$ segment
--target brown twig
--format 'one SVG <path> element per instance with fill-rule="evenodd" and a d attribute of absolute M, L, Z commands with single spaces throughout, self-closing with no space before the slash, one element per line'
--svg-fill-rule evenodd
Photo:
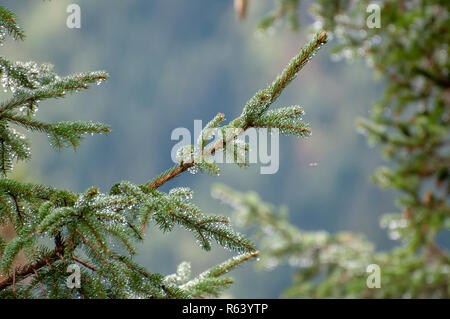
<path fill-rule="evenodd" d="M 14 273 L 14 277 L 13 275 L 11 275 L 0 281 L 0 290 L 1 290 L 7 287 L 18 277 L 26 277 L 34 273 L 36 268 L 37 269 L 38 269 L 47 265 L 47 261 L 52 259 L 56 257 L 56 251 L 55 251 L 49 255 L 42 258 L 36 262 L 32 264 L 30 264 L 20 269 L 15 269 L 13 273 Z"/>

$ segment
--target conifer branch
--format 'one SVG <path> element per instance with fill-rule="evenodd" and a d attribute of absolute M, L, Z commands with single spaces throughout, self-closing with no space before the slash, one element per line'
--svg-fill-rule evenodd
<path fill-rule="evenodd" d="M 17 39 L 24 40 L 25 36 L 25 35 L 21 28 L 17 26 L 16 18 L 15 14 L 9 10 L 4 7 L 0 6 L 0 20 L 1 24 L 0 33 L 0 44 L 4 42 L 5 39 L 7 34 L 11 35 L 15 39 Z"/>
<path fill-rule="evenodd" d="M 25 265 L 24 267 L 17 269 L 15 269 L 14 273 L 9 276 L 5 278 L 0 280 L 0 291 L 4 289 L 10 285 L 13 281 L 20 277 L 23 278 L 28 276 L 34 273 L 36 269 L 39 269 L 46 266 L 48 261 L 50 260 L 50 261 L 56 257 L 56 251 L 51 254 L 47 256 L 42 257 L 41 259 L 31 264 Z"/>
<path fill-rule="evenodd" d="M 190 269 L 188 264 L 188 273 L 186 273 L 186 267 L 181 267 L 184 265 L 180 265 L 176 275 L 173 279 L 169 276 L 167 280 L 182 280 L 183 284 L 179 287 L 182 290 L 197 298 L 206 298 L 206 295 L 217 296 L 222 291 L 231 285 L 235 281 L 229 277 L 220 277 L 222 276 L 243 263 L 251 259 L 256 258 L 259 254 L 258 250 L 248 253 L 233 257 L 222 263 L 202 273 L 193 279 L 189 279 L 190 274 L 189 271 Z"/>
<path fill-rule="evenodd" d="M 175 188 L 166 193 L 156 189 L 186 170 L 195 168 L 215 175 L 219 167 L 206 159 L 236 141 L 237 137 L 250 127 L 276 127 L 286 134 L 308 133 L 299 116 L 302 112 L 297 106 L 268 112 L 268 108 L 326 40 L 324 32 L 315 37 L 290 63 L 277 79 L 264 90 L 257 93 L 245 106 L 242 115 L 227 125 L 223 125 L 224 115 L 219 113 L 205 126 L 196 145 L 186 149 L 192 156 L 142 186 L 125 181 L 113 185 L 108 193 L 102 193 L 94 186 L 81 193 L 77 193 L 29 183 L 22 183 L 5 178 L 0 178 L 0 226 L 9 221 L 17 231 L 16 237 L 8 242 L 0 241 L 0 268 L 5 277 L 0 280 L 0 297 L 89 298 L 185 298 L 215 296 L 232 283 L 232 278 L 221 278 L 227 272 L 258 254 L 250 240 L 231 228 L 228 217 L 207 215 L 191 202 L 192 191 L 187 188 Z M 42 132 L 48 135 L 50 144 L 58 149 L 67 146 L 78 147 L 84 135 L 109 133 L 109 127 L 101 123 L 85 122 L 66 122 L 46 123 L 35 118 L 39 103 L 47 99 L 60 98 L 88 88 L 94 83 L 99 84 L 108 78 L 108 74 L 102 71 L 82 73 L 61 77 L 55 73 L 51 65 L 32 62 L 11 62 L 0 56 L 0 74 L 4 88 L 12 93 L 12 97 L 0 103 L 0 171 L 5 175 L 10 171 L 14 160 L 27 160 L 30 156 L 28 138 L 15 132 L 13 126 L 20 126 L 28 132 Z M 146 223 L 154 223 L 161 231 L 169 231 L 178 225 L 192 232 L 203 249 L 209 250 L 213 241 L 224 247 L 244 254 L 213 268 L 190 281 L 181 266 L 177 271 L 178 277 L 174 282 L 156 273 L 150 273 L 132 260 L 136 243 L 143 239 Z M 19 38 L 24 38 L 12 14 L 0 6 L 0 43 L 5 32 Z M 67 290 L 65 267 L 71 261 L 81 265 L 83 284 L 80 289 Z M 244 143 L 236 143 L 226 155 L 245 164 L 245 157 L 249 147 Z M 14 260 L 23 250 L 26 254 L 28 262 L 25 266 L 14 266 Z M 223 133 L 223 139 L 216 142 L 208 142 L 216 129 Z M 47 242 L 54 242 L 54 247 L 48 246 Z"/>
<path fill-rule="evenodd" d="M 237 129 L 223 140 L 218 141 L 203 153 L 204 156 L 212 155 L 223 148 L 225 144 L 236 138 L 250 127 L 276 127 L 282 129 L 282 132 L 290 134 L 300 132 L 300 136 L 310 132 L 308 128 L 295 125 L 280 124 L 269 122 L 258 123 L 259 120 L 266 121 L 273 120 L 276 113 L 270 113 L 267 118 L 262 116 L 290 82 L 296 77 L 298 73 L 303 67 L 327 41 L 327 35 L 325 31 L 319 32 L 311 42 L 301 49 L 300 53 L 291 60 L 288 65 L 272 84 L 265 89 L 257 92 L 246 104 L 242 113 L 239 117 L 230 122 L 229 126 Z M 181 162 L 149 182 L 145 184 L 151 188 L 155 189 L 184 172 L 195 165 L 195 160 L 194 158 L 186 162 Z M 282 112 L 278 114 L 280 120 L 288 116 L 286 112 Z M 295 111 L 295 106 L 290 108 Z M 220 119 L 224 116 L 217 115 Z M 211 125 L 208 129 L 215 126 Z M 295 112 L 291 115 L 297 115 Z"/>

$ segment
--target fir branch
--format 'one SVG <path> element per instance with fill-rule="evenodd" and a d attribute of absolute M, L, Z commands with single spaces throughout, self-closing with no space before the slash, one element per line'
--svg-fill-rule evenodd
<path fill-rule="evenodd" d="M 34 263 L 28 264 L 15 270 L 14 273 L 15 279 L 17 282 L 17 278 L 24 278 L 34 273 L 35 270 L 46 266 L 49 261 L 53 260 L 57 256 L 57 252 L 55 251 L 50 254 L 44 256 Z M 14 279 L 12 274 L 5 278 L 0 280 L 0 291 L 11 285 Z"/>
<path fill-rule="evenodd" d="M 202 153 L 203 156 L 211 155 L 223 148 L 226 143 L 232 141 L 249 128 L 253 126 L 258 127 L 257 122 L 281 93 L 284 89 L 296 76 L 303 67 L 327 41 L 327 35 L 325 31 L 319 32 L 311 42 L 301 49 L 300 53 L 292 59 L 288 65 L 272 84 L 265 89 L 257 92 L 246 104 L 241 116 L 230 122 L 230 126 L 237 129 L 224 140 L 220 140 Z M 151 180 L 146 185 L 151 188 L 155 189 L 184 172 L 195 165 L 195 160 L 194 158 L 187 162 L 182 162 L 167 170 L 167 171 Z M 309 129 L 292 125 L 284 125 L 273 123 L 264 123 L 265 126 L 279 127 L 289 133 L 300 131 L 302 134 L 309 133 Z M 217 117 L 211 123 L 218 122 Z M 200 143 L 203 147 L 203 138 Z"/>
<path fill-rule="evenodd" d="M 202 273 L 196 277 L 184 283 L 180 287 L 181 290 L 185 291 L 194 297 L 205 298 L 205 295 L 210 295 L 217 297 L 219 293 L 231 285 L 235 281 L 229 277 L 222 278 L 222 276 L 243 263 L 251 259 L 256 258 L 259 254 L 258 250 L 252 252 L 233 257 L 222 263 Z"/>
<path fill-rule="evenodd" d="M 249 260 L 258 256 L 260 252 L 259 251 L 255 251 L 247 254 L 244 254 L 234 257 L 219 265 L 210 270 L 207 274 L 212 277 L 218 277 L 225 273 L 229 272 L 232 269 Z"/>
<path fill-rule="evenodd" d="M 26 75 L 28 70 L 24 67 L 18 67 L 16 64 L 12 63 L 5 58 L 0 56 L 0 74 L 3 79 L 3 84 L 6 88 L 6 79 L 14 79 L 18 82 L 20 86 L 26 87 L 31 89 L 35 87 L 30 80 Z"/>
<path fill-rule="evenodd" d="M 89 89 L 89 84 L 96 83 L 100 83 L 110 77 L 107 73 L 100 71 L 94 72 L 80 73 L 61 78 L 57 78 L 49 84 L 34 89 L 20 88 L 15 96 L 8 101 L 4 102 L 0 105 L 0 118 L 7 111 L 31 102 L 41 101 L 46 99 L 63 97 L 70 93 L 77 92 L 83 89 Z"/>
<path fill-rule="evenodd" d="M 296 77 L 298 73 L 303 67 L 327 41 L 327 35 L 325 31 L 317 34 L 314 39 L 301 49 L 300 53 L 291 60 L 288 65 L 272 84 L 271 84 L 265 89 L 257 92 L 246 104 L 240 117 L 232 122 L 235 127 L 239 126 L 246 129 L 247 127 L 251 126 L 253 122 L 263 115 L 270 106 L 277 98 L 288 84 Z"/>
<path fill-rule="evenodd" d="M 109 127 L 101 123 L 89 122 L 58 122 L 49 124 L 32 119 L 26 116 L 14 115 L 7 113 L 3 113 L 0 117 L 5 119 L 13 123 L 18 124 L 32 131 L 39 131 L 47 133 L 49 137 L 50 144 L 59 149 L 66 146 L 71 146 L 74 148 L 78 147 L 82 139 L 84 134 L 100 134 L 109 133 L 110 131 Z"/>
<path fill-rule="evenodd" d="M 158 192 L 157 188 L 191 167 L 213 174 L 219 171 L 217 164 L 209 162 L 208 157 L 225 147 L 233 145 L 225 154 L 237 160 L 244 160 L 249 146 L 244 143 L 234 143 L 239 135 L 253 125 L 287 125 L 286 121 L 300 121 L 295 110 L 291 113 L 276 114 L 269 112 L 263 117 L 270 105 L 306 62 L 295 58 L 287 68 L 266 91 L 271 94 L 266 100 L 255 104 L 247 103 L 243 115 L 229 124 L 221 127 L 225 115 L 220 113 L 209 122 L 201 133 L 197 145 L 203 154 L 187 160 L 161 174 L 147 184 L 135 185 L 129 182 L 120 182 L 113 186 L 108 194 L 100 193 L 96 187 L 79 194 L 38 185 L 21 183 L 4 178 L 0 180 L 0 222 L 10 221 L 19 233 L 11 242 L 0 242 L 2 270 L 10 271 L 6 278 L 0 281 L 0 294 L 8 296 L 57 298 L 62 296 L 87 298 L 108 297 L 118 298 L 139 297 L 174 298 L 191 298 L 197 296 L 214 295 L 231 284 L 232 278 L 218 278 L 238 265 L 258 254 L 249 240 L 232 229 L 228 217 L 204 215 L 190 200 L 193 193 L 188 189 L 174 189 L 168 193 Z M 58 148 L 69 146 L 77 147 L 85 134 L 108 133 L 110 128 L 102 124 L 89 122 L 68 122 L 46 123 L 34 118 L 38 103 L 43 100 L 62 97 L 87 88 L 93 83 L 98 84 L 109 76 L 104 72 L 91 72 L 59 77 L 51 65 L 32 62 L 13 62 L 0 58 L 0 71 L 5 87 L 10 89 L 13 96 L 0 104 L 0 166 L 5 174 L 11 168 L 13 159 L 22 160 L 30 157 L 26 138 L 16 134 L 8 125 L 18 125 L 29 131 L 43 132 L 47 134 L 52 145 Z M 174 226 L 179 225 L 193 232 L 204 249 L 210 249 L 212 240 L 232 250 L 247 253 L 205 272 L 195 287 L 198 293 L 192 293 L 180 287 L 188 280 L 176 284 L 165 282 L 161 275 L 149 273 L 130 259 L 135 252 L 135 243 L 142 238 L 142 230 L 148 221 L 154 222 L 163 231 L 171 230 Z M 64 266 L 70 259 L 83 267 L 81 273 L 84 283 L 80 290 L 66 291 Z M 13 267 L 13 260 L 22 249 L 26 254 L 29 261 L 25 267 Z M 225 132 L 223 140 L 208 144 L 215 129 Z M 302 58 L 312 54 L 319 47 L 312 43 L 302 50 Z M 313 42 L 325 43 L 325 35 L 318 35 Z M 49 239 L 56 244 L 53 249 L 42 243 Z M 247 117 L 249 111 L 259 115 L 249 121 Z M 120 255 L 117 251 L 123 248 L 126 253 Z M 7 11 L 0 11 L 0 27 L 2 23 L 1 13 Z M 25 281 L 29 276 L 33 277 L 31 281 Z"/>
<path fill-rule="evenodd" d="M 217 242 L 223 246 L 231 249 L 235 249 L 239 251 L 255 251 L 249 240 L 238 234 L 233 233 L 230 227 L 224 226 L 230 222 L 223 217 L 216 217 L 198 221 L 197 217 L 192 219 L 192 215 L 188 215 L 174 212 L 173 210 L 169 210 L 170 215 L 182 221 L 182 224 L 190 229 L 195 230 L 201 243 L 202 247 L 208 250 L 210 249 L 209 236 L 213 237 Z M 205 232 L 209 237 L 205 237 Z"/>
<path fill-rule="evenodd" d="M 16 18 L 15 14 L 9 10 L 2 6 L 0 6 L 0 43 L 4 43 L 3 42 L 7 34 L 12 35 L 14 39 L 17 39 L 24 40 L 25 36 L 25 35 L 21 28 L 17 25 Z"/>
<path fill-rule="evenodd" d="M 75 261 L 79 263 L 85 267 L 93 271 L 97 271 L 95 267 L 90 265 L 89 264 L 74 256 L 70 257 Z"/>

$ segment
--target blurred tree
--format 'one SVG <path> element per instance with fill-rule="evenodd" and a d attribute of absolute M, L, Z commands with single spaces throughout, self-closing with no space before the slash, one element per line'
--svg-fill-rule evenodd
<path fill-rule="evenodd" d="M 271 205 L 262 201 L 255 192 L 244 194 L 235 191 L 223 185 L 214 185 L 212 194 L 234 208 L 233 219 L 241 227 L 256 229 L 254 237 L 261 249 L 259 268 L 267 270 L 271 270 L 286 261 L 295 271 L 293 284 L 283 293 L 286 297 L 309 298 L 444 298 L 450 297 L 448 266 L 448 256 L 441 251 L 426 252 L 422 254 L 411 253 L 404 246 L 385 252 L 376 252 L 373 244 L 366 240 L 363 235 L 346 232 L 331 234 L 325 231 L 303 231 L 288 221 L 287 208 L 283 207 L 277 210 Z M 380 270 L 380 287 L 372 288 L 370 275 L 373 274 L 370 265 L 377 265 Z"/>
<path fill-rule="evenodd" d="M 437 236 L 450 228 L 449 194 L 450 190 L 450 156 L 449 152 L 450 90 L 448 47 L 450 40 L 449 1 L 384 0 L 373 4 L 368 0 L 357 1 L 341 0 L 332 2 L 319 0 L 312 3 L 310 10 L 315 19 L 314 28 L 324 28 L 337 38 L 338 44 L 334 47 L 333 58 L 351 60 L 357 57 L 364 57 L 386 84 L 383 98 L 372 106 L 372 119 L 358 119 L 358 129 L 368 136 L 369 143 L 382 145 L 383 154 L 394 165 L 378 168 L 372 179 L 381 186 L 397 190 L 401 193 L 396 202 L 402 212 L 387 214 L 380 223 L 388 229 L 390 238 L 401 242 L 401 246 L 385 253 L 375 253 L 371 245 L 362 238 L 347 233 L 332 235 L 322 232 L 302 232 L 288 222 L 282 213 L 278 214 L 271 207 L 259 202 L 255 194 L 242 195 L 225 188 L 217 188 L 215 192 L 233 204 L 246 225 L 256 224 L 261 230 L 263 241 L 263 257 L 270 268 L 286 258 L 299 267 L 294 284 L 286 293 L 290 296 L 305 297 L 450 297 L 450 257 L 445 248 L 439 245 Z M 297 17 L 300 1 L 280 0 L 277 11 L 262 20 L 260 27 L 266 30 L 277 20 L 289 14 L 292 28 L 297 28 Z M 378 264 L 382 271 L 382 289 L 368 289 L 365 282 L 365 267 L 373 263 Z M 368 21 L 374 5 L 380 10 L 380 28 L 376 27 Z"/>
<path fill-rule="evenodd" d="M 110 132 L 109 127 L 101 123 L 87 122 L 66 122 L 46 123 L 34 118 L 42 100 L 58 98 L 87 89 L 94 83 L 98 85 L 109 77 L 104 71 L 81 73 L 60 78 L 51 65 L 32 62 L 12 62 L 0 56 L 0 74 L 3 87 L 9 95 L 0 105 L 0 168 L 2 175 L 0 182 L 0 227 L 7 224 L 14 228 L 13 239 L 0 237 L 0 298 L 183 298 L 216 296 L 233 282 L 232 278 L 222 276 L 230 270 L 258 255 L 250 241 L 232 229 L 227 217 L 207 215 L 191 202 L 192 190 L 183 187 L 173 188 L 167 194 L 157 189 L 183 172 L 203 171 L 215 175 L 220 170 L 211 158 L 220 151 L 240 166 L 247 166 L 248 145 L 237 137 L 249 128 L 266 128 L 278 130 L 287 135 L 306 136 L 311 131 L 301 119 L 304 110 L 298 106 L 268 110 L 285 88 L 328 39 L 324 31 L 317 34 L 290 62 L 283 72 L 266 88 L 257 92 L 246 104 L 241 116 L 223 126 L 224 115 L 220 113 L 203 128 L 196 144 L 179 149 L 177 165 L 142 185 L 136 185 L 124 180 L 111 187 L 109 194 L 100 193 L 96 187 L 77 193 L 36 184 L 24 183 L 5 177 L 13 168 L 13 162 L 25 160 L 31 156 L 27 138 L 15 130 L 16 125 L 28 132 L 39 131 L 47 135 L 51 145 L 58 149 L 65 147 L 78 147 L 85 134 L 102 134 Z M 175 274 L 167 276 L 149 272 L 133 260 L 136 243 L 143 240 L 145 227 L 151 221 L 163 231 L 171 231 L 177 224 L 194 233 L 200 246 L 209 251 L 212 241 L 240 254 L 191 279 L 189 263 L 180 263 Z M 15 39 L 24 39 L 24 32 L 17 26 L 15 14 L 0 5 L 0 45 L 10 34 Z M 81 286 L 75 281 L 75 288 L 69 284 L 67 271 L 80 268 Z M 14 262 L 22 251 L 26 256 L 26 261 L 18 267 Z M 222 133 L 218 139 L 210 141 L 216 128 Z"/>

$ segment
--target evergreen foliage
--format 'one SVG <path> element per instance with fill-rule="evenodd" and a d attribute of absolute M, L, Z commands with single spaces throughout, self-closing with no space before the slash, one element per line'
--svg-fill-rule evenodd
<path fill-rule="evenodd" d="M 289 222 L 287 209 L 283 207 L 277 210 L 271 205 L 262 201 L 256 193 L 250 192 L 244 194 L 233 190 L 223 185 L 214 185 L 212 195 L 234 207 L 233 219 L 241 227 L 255 229 L 254 237 L 257 241 L 261 250 L 259 266 L 268 271 L 287 261 L 295 271 L 293 283 L 284 293 L 285 297 L 309 298 L 446 298 L 450 296 L 448 269 L 449 257 L 439 251 L 428 252 L 423 255 L 412 254 L 403 246 L 386 252 L 376 252 L 373 244 L 362 235 L 349 232 L 342 232 L 331 234 L 325 231 L 304 231 Z M 381 270 L 381 289 L 376 289 L 367 287 L 367 265 L 377 264 Z"/>
<path fill-rule="evenodd" d="M 7 174 L 13 169 L 13 162 L 30 158 L 29 142 L 25 136 L 15 131 L 15 126 L 28 133 L 37 131 L 47 134 L 50 144 L 58 149 L 65 147 L 77 148 L 86 134 L 106 134 L 111 130 L 105 124 L 90 122 L 66 122 L 46 123 L 35 118 L 38 107 L 44 100 L 65 97 L 70 93 L 77 93 L 107 79 L 109 75 L 102 71 L 82 73 L 61 77 L 56 74 L 51 65 L 32 62 L 11 62 L 4 57 L 0 58 L 0 74 L 3 87 L 13 95 L 0 104 L 0 164 L 3 175 L 0 180 L 0 225 L 13 224 L 17 236 L 8 242 L 0 239 L 0 298 L 184 298 L 216 296 L 232 283 L 232 278 L 224 277 L 230 270 L 258 255 L 250 240 L 233 230 L 227 217 L 204 214 L 192 201 L 192 191 L 184 187 L 176 187 L 166 193 L 157 188 L 187 170 L 200 170 L 216 175 L 220 169 L 211 161 L 211 156 L 221 149 L 235 160 L 246 155 L 247 146 L 238 144 L 237 137 L 250 127 L 280 128 L 283 133 L 304 136 L 310 131 L 298 116 L 303 112 L 298 106 L 268 112 L 270 106 L 303 67 L 326 41 L 326 32 L 321 32 L 295 56 L 273 83 L 250 99 L 240 116 L 228 124 L 220 126 L 225 116 L 219 113 L 206 127 L 200 137 L 197 145 L 180 150 L 179 163 L 143 185 L 138 185 L 125 181 L 114 184 L 108 193 L 102 193 L 94 186 L 79 194 L 42 185 L 25 183 L 7 178 Z M 212 241 L 241 254 L 196 276 L 191 278 L 189 264 L 182 263 L 175 274 L 166 276 L 148 271 L 133 260 L 136 244 L 144 240 L 145 227 L 150 224 L 165 232 L 180 226 L 192 232 L 202 249 L 210 250 Z M 0 39 L 1 45 L 9 34 L 18 39 L 24 39 L 23 31 L 18 27 L 13 13 L 0 5 Z M 81 269 L 81 287 L 73 290 L 67 287 L 68 267 L 76 263 Z M 16 267 L 14 261 L 21 250 L 26 253 L 27 263 Z M 219 128 L 224 134 L 220 140 L 209 142 L 212 130 Z M 234 141 L 238 146 L 231 149 L 223 146 Z"/>
<path fill-rule="evenodd" d="M 376 253 L 373 246 L 362 237 L 346 233 L 305 232 L 290 224 L 282 212 L 278 213 L 270 206 L 260 203 L 255 194 L 243 195 L 222 187 L 214 191 L 233 205 L 246 226 L 255 225 L 262 229 L 262 254 L 267 266 L 272 267 L 284 259 L 289 259 L 297 269 L 293 286 L 287 290 L 286 295 L 300 297 L 393 297 L 446 298 L 450 297 L 449 252 L 438 240 L 438 235 L 449 231 L 450 221 L 450 156 L 449 152 L 450 132 L 450 93 L 448 46 L 450 42 L 449 1 L 411 1 L 386 0 L 377 2 L 381 10 L 381 28 L 369 28 L 366 23 L 370 1 L 318 1 L 311 3 L 310 11 L 317 21 L 314 25 L 329 31 L 332 37 L 336 37 L 338 43 L 333 49 L 333 57 L 351 60 L 358 57 L 365 57 L 368 64 L 385 83 L 384 97 L 372 105 L 371 119 L 358 119 L 358 129 L 368 137 L 369 143 L 381 145 L 383 156 L 392 163 L 377 169 L 371 180 L 383 187 L 398 191 L 397 205 L 401 211 L 385 215 L 380 222 L 381 226 L 387 228 L 391 239 L 399 241 L 399 246 L 391 251 Z M 382 268 L 382 289 L 367 289 L 365 283 L 365 267 L 373 262 Z M 290 3 L 290 14 L 298 13 L 299 1 L 281 0 L 278 12 L 262 21 L 262 26 L 266 28 L 285 13 Z"/>

